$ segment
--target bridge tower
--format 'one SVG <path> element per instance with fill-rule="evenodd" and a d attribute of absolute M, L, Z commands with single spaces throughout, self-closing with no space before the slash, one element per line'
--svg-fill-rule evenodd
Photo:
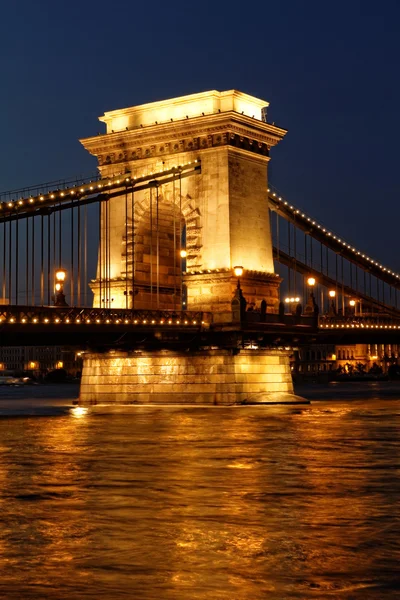
<path fill-rule="evenodd" d="M 101 176 L 107 177 L 129 173 L 134 178 L 154 176 L 153 184 L 121 189 L 121 194 L 102 203 L 100 247 L 96 281 L 92 282 L 95 306 L 147 309 L 185 309 L 212 313 L 213 327 L 194 341 L 155 346 L 155 342 L 129 349 L 85 354 L 79 403 L 172 403 L 233 404 L 267 392 L 293 393 L 288 353 L 283 350 L 239 348 L 241 307 L 234 267 L 242 266 L 241 289 L 246 301 L 268 312 L 277 312 L 279 278 L 274 272 L 267 189 L 267 171 L 270 149 L 282 139 L 286 131 L 266 122 L 264 118 L 268 103 L 235 90 L 220 92 L 216 90 L 105 113 L 100 119 L 107 127 L 106 134 L 80 140 L 85 148 L 98 159 Z M 185 263 L 181 263 L 180 252 L 185 249 Z M 165 339 L 161 324 L 158 339 Z M 160 173 L 168 173 L 168 182 Z"/>
<path fill-rule="evenodd" d="M 215 90 L 108 112 L 99 119 L 106 124 L 106 134 L 80 140 L 84 147 L 98 159 L 101 176 L 106 177 L 129 172 L 133 177 L 140 177 L 177 167 L 176 176 L 168 183 L 127 194 L 121 189 L 121 195 L 102 205 L 102 230 L 96 281 L 92 282 L 94 306 L 165 309 L 181 309 L 181 290 L 187 289 L 187 310 L 212 311 L 216 322 L 232 322 L 231 304 L 237 282 L 232 267 L 243 266 L 241 285 L 246 301 L 259 308 L 262 301 L 266 302 L 268 312 L 277 312 L 279 278 L 274 272 L 267 192 L 267 171 L 270 149 L 282 139 L 287 131 L 265 122 L 267 102 L 235 90 L 220 92 Z M 186 178 L 179 170 L 179 165 L 199 165 L 199 174 Z M 185 263 L 180 260 L 180 251 L 186 249 Z M 101 279 L 110 279 L 108 287 L 101 286 Z"/>

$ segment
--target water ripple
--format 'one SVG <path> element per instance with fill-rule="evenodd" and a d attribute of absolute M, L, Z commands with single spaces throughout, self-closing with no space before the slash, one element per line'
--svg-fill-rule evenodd
<path fill-rule="evenodd" d="M 118 600 L 128 598 L 175 600 L 301 600 L 316 599 L 383 600 L 397 597 L 400 586 L 398 567 L 400 556 L 400 460 L 400 400 L 393 399 L 317 402 L 301 409 L 252 407 L 214 410 L 199 408 L 140 408 L 105 415 L 91 410 L 76 411 L 66 397 L 51 402 L 23 399 L 20 394 L 14 405 L 0 397 L 0 597 L 5 600 Z"/>

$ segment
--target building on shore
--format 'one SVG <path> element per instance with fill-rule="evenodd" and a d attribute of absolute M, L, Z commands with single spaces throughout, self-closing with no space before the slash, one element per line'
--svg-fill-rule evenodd
<path fill-rule="evenodd" d="M 399 365 L 400 344 L 310 344 L 299 347 L 293 354 L 291 366 L 292 374 L 306 378 L 324 375 L 345 374 L 365 373 L 374 372 L 387 373 L 391 365 Z"/>
<path fill-rule="evenodd" d="M 28 373 L 32 375 L 36 378 L 41 378 L 45 376 L 50 372 L 57 369 L 64 369 L 70 377 L 75 377 L 80 376 L 82 365 L 81 352 L 70 349 L 66 349 L 60 346 L 0 346 L 0 375 L 2 372 L 13 373 Z"/>

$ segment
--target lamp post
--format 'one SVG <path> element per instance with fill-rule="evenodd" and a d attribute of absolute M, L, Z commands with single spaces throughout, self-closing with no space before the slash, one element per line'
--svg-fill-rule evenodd
<path fill-rule="evenodd" d="M 353 299 L 352 298 L 349 302 L 350 307 L 350 311 L 352 315 L 356 315 L 356 301 Z"/>
<path fill-rule="evenodd" d="M 181 288 L 180 292 L 181 310 L 186 309 L 187 309 L 186 302 L 186 297 L 184 298 L 183 290 L 184 292 L 183 283 L 183 272 L 186 271 L 186 262 L 187 253 L 186 249 L 181 249 L 180 251 L 181 265 Z"/>
<path fill-rule="evenodd" d="M 55 286 L 54 306 L 68 306 L 65 299 L 64 290 L 64 283 L 66 276 L 66 271 L 61 268 L 56 271 L 55 276 L 56 281 Z"/>
<path fill-rule="evenodd" d="M 314 291 L 314 287 L 316 283 L 316 279 L 312 276 L 307 279 L 307 283 L 309 287 L 310 291 L 306 306 L 305 307 L 305 313 L 308 314 L 318 314 L 318 307 L 315 301 Z"/>
<path fill-rule="evenodd" d="M 297 305 L 298 307 L 300 301 L 300 297 L 286 297 L 285 300 L 285 304 L 289 307 L 290 311 L 293 315 L 296 314 L 297 309 Z M 301 306 L 300 308 L 300 314 L 301 312 Z"/>
<path fill-rule="evenodd" d="M 241 288 L 240 283 L 240 279 L 243 273 L 243 267 L 241 266 L 235 266 L 234 269 L 234 273 L 237 278 L 237 289 L 240 290 Z"/>
<path fill-rule="evenodd" d="M 245 316 L 247 302 L 243 296 L 241 288 L 240 279 L 243 273 L 243 266 L 236 266 L 232 268 L 237 279 L 237 285 L 235 293 L 231 303 L 232 305 L 232 317 L 233 321 L 238 322 L 242 321 Z"/>
<path fill-rule="evenodd" d="M 329 293 L 329 297 L 331 300 L 328 313 L 329 316 L 335 316 L 336 314 L 336 291 L 334 290 L 329 290 L 328 295 Z"/>

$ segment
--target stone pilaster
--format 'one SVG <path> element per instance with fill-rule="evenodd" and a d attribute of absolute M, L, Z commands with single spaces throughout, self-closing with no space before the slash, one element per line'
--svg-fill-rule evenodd
<path fill-rule="evenodd" d="M 188 305 L 194 310 L 202 310 L 208 312 L 213 312 L 215 323 L 232 322 L 232 302 L 237 286 L 237 279 L 230 268 L 226 270 L 210 270 L 184 274 L 184 282 L 187 288 Z M 247 308 L 256 311 L 261 311 L 261 302 L 266 301 L 266 313 L 278 313 L 279 295 L 279 286 L 281 279 L 275 274 L 264 273 L 245 270 L 240 280 L 242 293 L 247 303 Z"/>

